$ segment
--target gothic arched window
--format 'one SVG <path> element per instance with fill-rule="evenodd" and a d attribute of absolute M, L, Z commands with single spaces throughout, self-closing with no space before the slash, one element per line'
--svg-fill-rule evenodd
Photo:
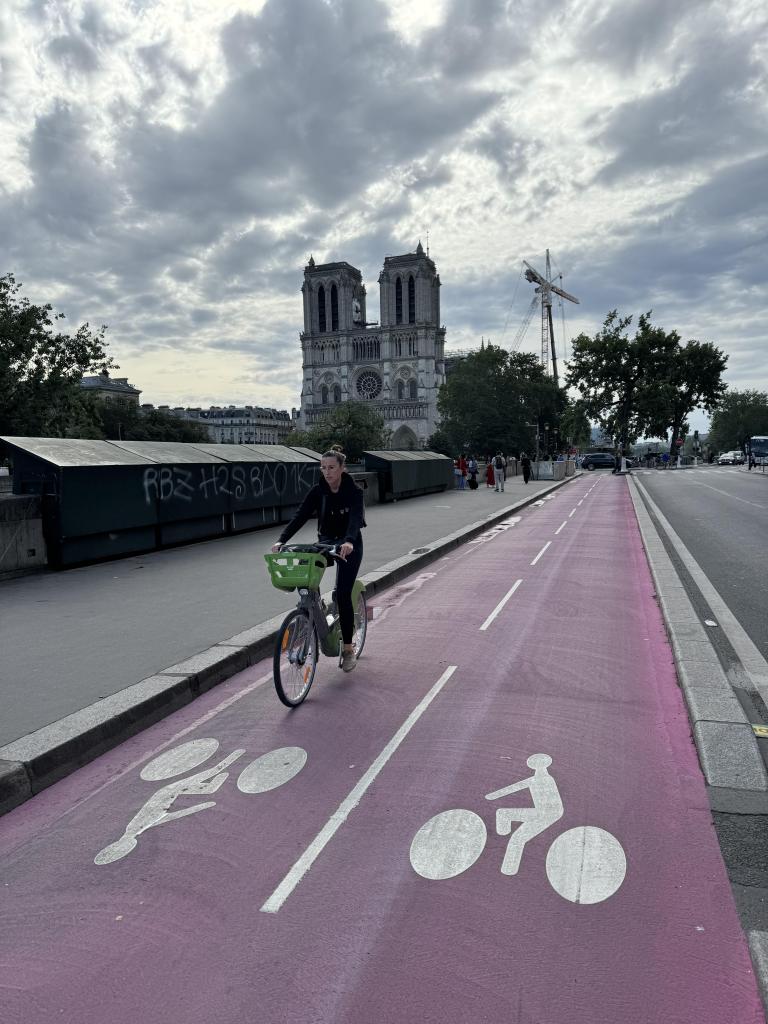
<path fill-rule="evenodd" d="M 329 396 L 328 387 L 323 385 L 321 389 L 321 402 L 323 405 L 327 405 Z"/>
<path fill-rule="evenodd" d="M 331 288 L 331 331 L 338 331 L 339 327 L 338 304 L 338 293 L 336 284 L 334 283 Z"/>
<path fill-rule="evenodd" d="M 397 385 L 397 397 L 401 402 L 404 398 L 404 383 L 402 380 L 398 380 Z"/>
<path fill-rule="evenodd" d="M 411 275 L 408 281 L 408 323 L 416 323 L 415 308 L 415 282 L 413 276 Z"/>
<path fill-rule="evenodd" d="M 325 333 L 327 329 L 326 322 L 326 307 L 325 290 L 323 285 L 320 285 L 318 292 L 318 306 L 319 328 L 319 332 Z"/>
<path fill-rule="evenodd" d="M 402 305 L 402 283 L 400 277 L 397 277 L 395 285 L 395 317 L 396 323 L 402 323 L 402 316 L 403 312 Z"/>
<path fill-rule="evenodd" d="M 409 381 L 409 397 L 412 401 L 417 399 L 417 382 L 414 378 Z"/>
<path fill-rule="evenodd" d="M 335 403 L 341 403 L 341 389 L 340 384 L 334 384 L 333 389 L 333 399 Z"/>

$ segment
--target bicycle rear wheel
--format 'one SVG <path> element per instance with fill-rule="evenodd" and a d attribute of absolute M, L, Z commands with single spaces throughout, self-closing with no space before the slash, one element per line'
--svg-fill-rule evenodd
<path fill-rule="evenodd" d="M 354 629 L 352 641 L 354 649 L 355 658 L 359 659 L 364 645 L 367 633 L 367 606 L 364 592 L 361 591 L 358 595 L 354 605 Z"/>
<path fill-rule="evenodd" d="M 318 660 L 318 641 L 315 627 L 306 611 L 295 609 L 286 616 L 278 632 L 275 645 L 273 666 L 275 687 L 279 698 L 287 707 L 296 707 L 304 701 L 313 682 Z"/>

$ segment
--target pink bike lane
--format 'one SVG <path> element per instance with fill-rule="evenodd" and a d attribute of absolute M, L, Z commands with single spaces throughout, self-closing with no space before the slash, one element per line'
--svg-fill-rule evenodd
<path fill-rule="evenodd" d="M 324 660 L 307 703 L 292 713 L 277 703 L 265 665 L 256 666 L 0 820 L 3 926 L 0 944 L 2 1022 L 243 1022 L 478 1021 L 754 1023 L 765 1019 L 712 825 L 706 794 L 624 479 L 587 477 L 576 482 L 379 599 L 362 661 L 349 677 Z M 486 799 L 530 777 L 552 824 L 524 844 L 516 874 L 501 872 L 510 837 L 496 834 L 496 809 L 534 808 L 530 788 Z"/>

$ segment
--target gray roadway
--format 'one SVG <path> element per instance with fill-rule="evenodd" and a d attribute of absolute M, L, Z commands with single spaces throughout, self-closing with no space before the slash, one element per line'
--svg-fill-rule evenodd
<path fill-rule="evenodd" d="M 668 471 L 637 472 L 637 478 L 642 483 L 763 656 L 768 660 L 768 561 L 766 557 L 766 542 L 768 538 L 768 474 L 756 472 L 749 473 L 738 467 L 701 467 L 672 472 Z"/>
<path fill-rule="evenodd" d="M 293 603 L 292 597 L 271 588 L 262 555 L 276 539 L 281 528 L 268 529 L 57 573 L 47 572 L 0 582 L 0 745 L 13 741 L 279 614 Z M 366 509 L 364 573 L 494 513 L 531 492 L 552 485 L 550 480 L 525 486 L 520 478 L 513 478 L 502 495 L 482 485 L 477 492 L 452 491 Z M 310 523 L 295 539 L 313 539 L 316 530 Z"/>

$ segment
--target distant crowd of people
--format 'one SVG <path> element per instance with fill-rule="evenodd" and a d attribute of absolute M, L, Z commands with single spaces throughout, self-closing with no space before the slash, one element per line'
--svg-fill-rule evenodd
<path fill-rule="evenodd" d="M 494 454 L 486 454 L 484 458 L 486 489 L 493 488 L 498 492 L 504 491 L 510 463 L 519 462 L 519 468 L 525 484 L 529 484 L 532 474 L 532 460 L 526 452 L 522 451 L 517 459 L 513 456 L 507 457 L 504 452 L 498 451 Z M 454 472 L 457 490 L 476 490 L 479 486 L 478 478 L 481 474 L 480 464 L 475 455 L 466 456 L 462 454 L 454 460 Z M 570 458 L 580 465 L 580 457 L 576 455 L 567 456 L 563 452 L 540 456 L 541 461 L 563 462 Z"/>

